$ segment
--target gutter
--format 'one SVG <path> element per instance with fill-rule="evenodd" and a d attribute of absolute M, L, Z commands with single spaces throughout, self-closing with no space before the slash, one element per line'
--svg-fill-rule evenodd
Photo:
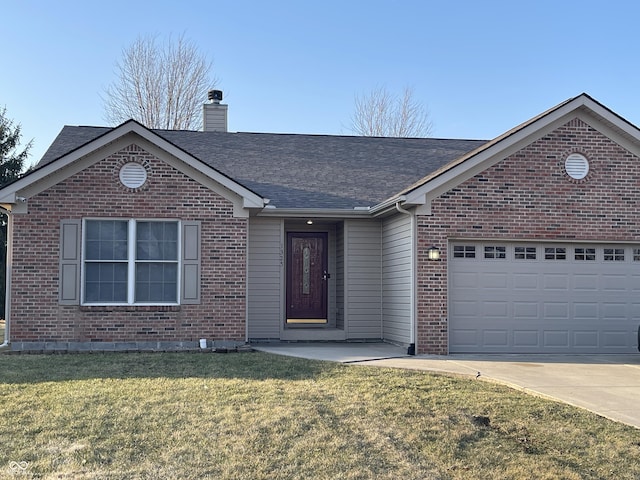
<path fill-rule="evenodd" d="M 350 218 L 371 218 L 371 210 L 367 207 L 357 208 L 352 209 L 326 208 L 278 208 L 268 205 L 255 216 L 264 217 L 295 218 L 333 218 L 337 219 Z"/>
<path fill-rule="evenodd" d="M 382 202 L 372 207 L 369 212 L 372 216 L 376 216 L 394 209 L 400 212 L 402 212 L 400 204 L 405 202 L 407 198 L 405 195 L 400 195 L 402 196 L 393 197 Z M 403 211 L 410 214 L 410 213 L 405 210 Z"/>
<path fill-rule="evenodd" d="M 7 214 L 7 232 L 6 239 L 7 245 L 5 257 L 6 266 L 5 277 L 5 329 L 4 340 L 2 344 L 0 344 L 0 350 L 3 350 L 9 347 L 10 341 L 10 324 L 11 294 L 10 296 L 11 286 L 13 238 L 13 221 L 11 209 L 3 205 L 0 205 L 0 210 Z"/>
<path fill-rule="evenodd" d="M 410 265 L 410 270 L 411 274 L 410 279 L 410 333 L 409 346 L 407 350 L 407 355 L 415 355 L 416 351 L 416 294 L 415 290 L 416 282 L 415 275 L 416 277 L 416 217 L 409 211 L 400 206 L 400 201 L 395 201 L 395 210 L 402 214 L 410 216 L 410 240 L 411 244 Z"/>

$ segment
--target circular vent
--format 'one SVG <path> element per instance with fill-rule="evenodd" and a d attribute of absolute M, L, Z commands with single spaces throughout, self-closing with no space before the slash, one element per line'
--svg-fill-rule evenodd
<path fill-rule="evenodd" d="M 131 162 L 122 166 L 119 173 L 120 180 L 124 186 L 134 189 L 143 186 L 147 179 L 147 171 L 140 163 Z"/>
<path fill-rule="evenodd" d="M 572 178 L 578 180 L 582 179 L 586 177 L 589 171 L 589 164 L 587 159 L 583 155 L 576 153 L 569 155 L 565 161 L 565 169 L 568 175 Z"/>

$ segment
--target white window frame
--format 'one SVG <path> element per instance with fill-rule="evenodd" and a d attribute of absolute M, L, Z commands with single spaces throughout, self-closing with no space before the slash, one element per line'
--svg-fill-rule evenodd
<path fill-rule="evenodd" d="M 94 217 L 82 219 L 81 260 L 81 276 L 80 281 L 81 297 L 81 306 L 164 306 L 179 305 L 181 297 L 182 267 L 182 222 L 176 219 L 154 218 L 150 219 L 146 218 L 108 218 Z M 128 226 L 127 263 L 127 302 L 86 302 L 85 297 L 85 284 L 87 259 L 86 258 L 86 240 L 87 222 L 91 221 L 126 221 Z M 137 262 L 136 255 L 136 226 L 138 222 L 176 223 L 177 227 L 177 260 L 170 263 L 175 263 L 177 267 L 176 292 L 176 302 L 135 302 L 135 288 L 136 282 L 135 272 L 137 263 L 145 263 L 147 261 Z"/>
<path fill-rule="evenodd" d="M 483 260 L 506 260 L 508 250 L 507 246 L 503 244 L 497 245 L 486 245 L 482 246 Z"/>
<path fill-rule="evenodd" d="M 603 248 L 603 258 L 604 262 L 625 262 L 627 257 L 626 248 L 622 247 L 611 246 L 607 246 Z M 608 249 L 610 252 L 607 253 Z"/>
<path fill-rule="evenodd" d="M 455 243 L 451 249 L 452 253 L 452 257 L 456 259 L 474 260 L 479 257 L 480 251 L 477 245 L 468 243 Z M 458 249 L 458 251 L 455 250 Z"/>
<path fill-rule="evenodd" d="M 539 260 L 539 253 L 538 246 L 533 244 L 521 244 L 513 246 L 513 257 L 514 261 L 521 262 L 527 261 L 532 262 Z M 522 249 L 522 251 L 518 251 L 518 249 Z"/>

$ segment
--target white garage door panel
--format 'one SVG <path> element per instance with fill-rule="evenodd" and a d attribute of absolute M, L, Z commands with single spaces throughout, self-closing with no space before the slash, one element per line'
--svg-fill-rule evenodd
<path fill-rule="evenodd" d="M 575 292 L 594 292 L 598 291 L 598 274 L 573 274 L 573 288 Z"/>
<path fill-rule="evenodd" d="M 512 304 L 513 308 L 513 314 L 514 320 L 526 320 L 537 319 L 539 316 L 539 307 L 538 303 L 529 301 L 519 301 L 515 300 Z"/>
<path fill-rule="evenodd" d="M 526 347 L 530 348 L 539 346 L 539 332 L 530 330 L 514 330 L 513 335 L 514 340 L 513 342 L 515 347 Z"/>
<path fill-rule="evenodd" d="M 514 290 L 537 290 L 539 287 L 539 275 L 535 273 L 514 273 L 512 276 L 512 286 Z"/>
<path fill-rule="evenodd" d="M 452 353 L 496 352 L 500 353 L 637 353 L 637 331 L 640 321 L 640 245 L 592 245 L 471 242 L 454 242 L 450 245 L 449 348 Z M 617 261 L 605 261 L 605 249 L 615 249 Z M 527 247 L 528 258 L 517 258 L 517 247 Z M 577 257 L 588 248 L 591 259 L 595 248 L 595 261 Z M 551 247 L 551 258 L 547 258 L 547 247 Z M 489 248 L 489 258 L 485 258 L 485 247 Z M 535 259 L 531 257 L 531 248 L 535 248 Z M 506 252 L 496 259 L 496 251 Z M 465 248 L 456 250 L 457 245 Z"/>
<path fill-rule="evenodd" d="M 576 347 L 587 348 L 598 348 L 598 331 L 575 331 L 574 334 L 574 343 Z"/>

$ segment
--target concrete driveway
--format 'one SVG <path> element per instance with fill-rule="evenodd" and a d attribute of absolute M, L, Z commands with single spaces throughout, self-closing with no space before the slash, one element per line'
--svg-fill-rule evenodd
<path fill-rule="evenodd" d="M 640 428 L 640 355 L 492 355 L 406 356 L 406 349 L 387 344 L 327 343 L 292 343 L 279 344 L 254 345 L 255 349 L 272 353 L 313 359 L 365 365 L 431 371 L 462 375 L 480 380 L 498 382 L 526 392 L 547 397 L 589 410 L 612 420 Z"/>

